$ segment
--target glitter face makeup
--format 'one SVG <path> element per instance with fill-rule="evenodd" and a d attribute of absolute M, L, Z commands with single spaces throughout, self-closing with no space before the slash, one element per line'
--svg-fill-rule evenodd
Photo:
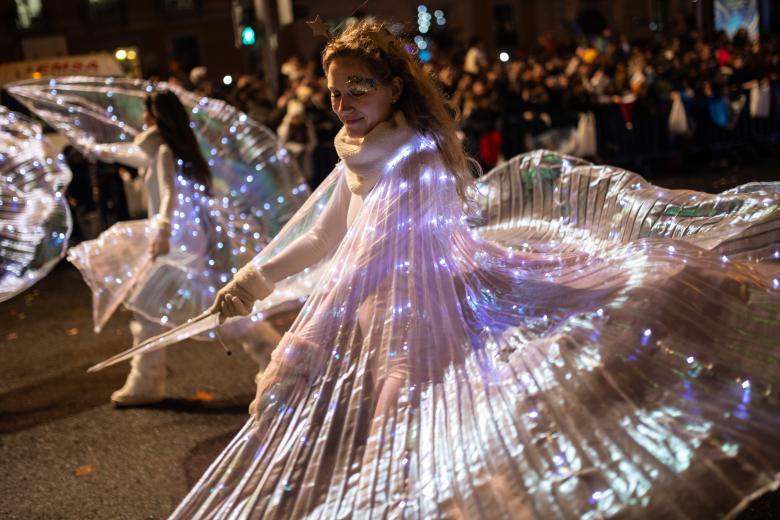
<path fill-rule="evenodd" d="M 350 94 L 358 96 L 363 95 L 376 90 L 377 84 L 376 80 L 374 78 L 359 76 L 361 75 L 353 75 L 348 77 L 347 82 L 348 90 Z"/>

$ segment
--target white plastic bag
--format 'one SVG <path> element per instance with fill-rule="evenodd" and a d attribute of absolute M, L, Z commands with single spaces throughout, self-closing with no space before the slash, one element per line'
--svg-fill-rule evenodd
<path fill-rule="evenodd" d="M 670 134 L 680 136 L 688 135 L 690 130 L 686 112 L 680 95 L 675 92 L 672 96 L 672 105 L 669 117 L 668 126 Z"/>
<path fill-rule="evenodd" d="M 581 157 L 592 157 L 597 155 L 596 125 L 595 116 L 591 111 L 586 113 L 580 113 L 577 129 L 577 155 Z"/>
<path fill-rule="evenodd" d="M 765 79 L 754 83 L 750 90 L 750 114 L 752 118 L 768 118 L 770 114 L 770 107 L 771 99 L 769 82 Z"/>

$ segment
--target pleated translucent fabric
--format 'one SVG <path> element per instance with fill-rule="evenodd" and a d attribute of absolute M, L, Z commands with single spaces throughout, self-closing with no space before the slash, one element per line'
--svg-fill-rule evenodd
<path fill-rule="evenodd" d="M 133 139 L 143 128 L 144 98 L 156 90 L 169 90 L 175 93 L 190 114 L 191 126 L 213 175 L 213 193 L 220 203 L 227 198 L 234 209 L 248 213 L 264 227 L 268 236 L 273 237 L 296 211 L 310 193 L 285 149 L 281 147 L 273 133 L 234 107 L 221 100 L 198 96 L 178 86 L 164 82 L 154 83 L 141 79 L 68 76 L 49 79 L 20 81 L 5 87 L 12 95 L 83 151 L 89 154 L 93 145 L 112 143 L 120 154 L 123 148 L 132 146 Z"/>
<path fill-rule="evenodd" d="M 133 164 L 130 158 L 140 153 L 133 140 L 143 128 L 144 98 L 156 89 L 173 91 L 189 112 L 190 123 L 213 175 L 212 195 L 207 195 L 205 188 L 177 175 L 175 181 L 175 206 L 172 220 L 171 253 L 152 262 L 148 247 L 157 232 L 153 220 L 118 223 L 95 240 L 84 242 L 69 252 L 69 258 L 79 269 L 93 293 L 93 312 L 96 331 L 100 330 L 121 303 L 150 321 L 168 326 L 176 326 L 201 313 L 210 306 L 218 289 L 242 266 L 258 253 L 300 207 L 309 194 L 308 188 L 287 154 L 271 132 L 223 101 L 199 97 L 175 85 L 120 78 L 65 77 L 54 79 L 18 82 L 8 87 L 9 92 L 88 155 L 111 156 L 112 160 Z"/>
<path fill-rule="evenodd" d="M 200 191 L 199 186 L 179 176 L 175 181 L 177 197 L 171 225 L 170 252 L 153 261 L 150 254 L 150 245 L 157 233 L 155 218 L 116 223 L 96 239 L 80 243 L 68 251 L 68 258 L 79 270 L 93 294 L 93 316 L 97 333 L 121 304 L 152 322 L 174 327 L 201 313 L 211 305 L 218 289 L 245 263 L 257 252 L 252 247 L 261 247 L 265 238 L 256 222 L 236 215 L 229 205 L 224 207 Z"/>
<path fill-rule="evenodd" d="M 455 183 L 430 138 L 417 136 L 396 150 L 389 150 L 383 174 L 332 257 L 290 284 L 321 273 L 300 315 L 274 352 L 270 366 L 260 378 L 251 418 L 174 512 L 171 518 L 598 518 L 616 515 L 653 518 L 711 518 L 739 511 L 752 495 L 780 485 L 780 348 L 780 269 L 780 195 L 766 188 L 715 195 L 661 189 L 628 172 L 542 151 L 519 156 L 479 181 L 479 211 L 467 213 L 455 192 Z M 273 243 L 255 260 L 260 264 L 307 227 L 315 208 L 325 204 L 346 170 L 342 162 Z"/>
<path fill-rule="evenodd" d="M 72 221 L 64 192 L 71 179 L 71 173 L 62 157 L 47 150 L 40 125 L 26 117 L 0 106 L 0 301 L 6 300 L 23 291 L 44 277 L 64 255 L 72 228 Z"/>

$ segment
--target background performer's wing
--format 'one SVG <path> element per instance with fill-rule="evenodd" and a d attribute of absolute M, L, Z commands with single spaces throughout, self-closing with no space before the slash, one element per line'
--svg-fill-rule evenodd
<path fill-rule="evenodd" d="M 6 300 L 26 289 L 44 277 L 64 254 L 72 228 L 72 221 L 64 192 L 71 179 L 71 173 L 60 156 L 47 153 L 41 128 L 38 124 L 21 115 L 0 107 L 0 301 Z"/>
<path fill-rule="evenodd" d="M 66 77 L 18 82 L 5 87 L 12 95 L 86 153 L 94 152 L 94 144 L 125 143 L 130 147 L 134 138 L 143 128 L 144 98 L 156 90 L 172 90 L 189 112 L 192 127 L 213 174 L 213 196 L 226 198 L 238 210 L 252 215 L 262 223 L 269 237 L 273 237 L 309 195 L 309 189 L 284 148 L 280 146 L 274 133 L 224 101 L 198 96 L 178 86 L 164 82 L 154 83 L 139 79 L 72 76 Z"/>

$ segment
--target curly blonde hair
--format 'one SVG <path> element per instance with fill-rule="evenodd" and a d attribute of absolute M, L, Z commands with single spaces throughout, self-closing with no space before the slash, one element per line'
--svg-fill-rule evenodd
<path fill-rule="evenodd" d="M 457 136 L 457 127 L 453 113 L 449 108 L 444 95 L 439 89 L 433 79 L 424 72 L 417 58 L 408 52 L 403 41 L 397 37 L 387 34 L 387 44 L 381 48 L 373 36 L 385 30 L 382 22 L 364 20 L 354 24 L 328 42 L 322 54 L 323 68 L 326 72 L 336 58 L 353 58 L 362 63 L 381 84 L 389 85 L 396 76 L 404 82 L 402 92 L 394 107 L 401 111 L 412 128 L 434 140 L 442 156 L 444 164 L 456 178 L 457 191 L 462 200 L 467 201 L 469 188 L 474 183 L 474 175 L 479 173 L 479 165 L 467 156 Z"/>

